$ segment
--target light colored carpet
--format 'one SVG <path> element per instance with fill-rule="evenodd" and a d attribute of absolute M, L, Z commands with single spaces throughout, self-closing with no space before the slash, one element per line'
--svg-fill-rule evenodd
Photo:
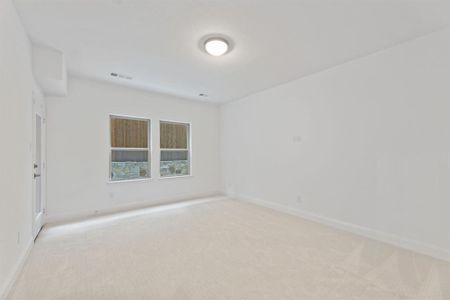
<path fill-rule="evenodd" d="M 39 237 L 26 265 L 11 295 L 11 300 L 54 299 L 134 299 L 218 300 L 223 299 L 261 300 L 306 299 L 421 299 L 450 299 L 450 264 L 414 253 L 254 205 L 223 199 L 168 209 L 153 209 L 101 218 L 85 222 L 45 228 Z"/>

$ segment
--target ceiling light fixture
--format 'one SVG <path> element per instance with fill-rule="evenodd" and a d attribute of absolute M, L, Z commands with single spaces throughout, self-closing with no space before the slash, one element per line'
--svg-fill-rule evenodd
<path fill-rule="evenodd" d="M 204 44 L 204 48 L 207 53 L 213 56 L 221 56 L 225 54 L 229 51 L 230 47 L 229 42 L 223 38 L 218 37 L 214 37 L 206 40 Z"/>

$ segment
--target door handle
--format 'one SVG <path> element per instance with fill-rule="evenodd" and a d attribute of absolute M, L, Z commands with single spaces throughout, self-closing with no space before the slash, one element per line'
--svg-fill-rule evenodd
<path fill-rule="evenodd" d="M 34 179 L 36 179 L 36 178 L 41 176 L 41 174 L 38 174 L 34 173 Z"/>

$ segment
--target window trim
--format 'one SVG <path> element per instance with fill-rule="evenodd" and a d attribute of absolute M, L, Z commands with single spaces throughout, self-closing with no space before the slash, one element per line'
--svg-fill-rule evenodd
<path fill-rule="evenodd" d="M 158 179 L 167 179 L 186 178 L 193 177 L 192 158 L 192 123 L 190 122 L 170 120 L 164 119 L 160 119 L 158 123 L 158 130 L 159 142 L 158 140 L 159 148 L 158 146 L 159 152 L 159 158 Z M 189 174 L 185 175 L 162 176 L 161 175 L 161 151 L 176 151 L 180 151 L 187 150 L 188 152 Z M 188 125 L 188 137 L 187 139 L 188 143 L 188 147 L 179 149 L 171 148 L 173 149 L 165 148 L 161 148 L 161 122 L 167 123 L 178 124 Z"/>
<path fill-rule="evenodd" d="M 109 128 L 108 137 L 109 143 L 108 147 L 109 151 L 109 158 L 108 177 L 107 183 L 115 184 L 118 183 L 141 182 L 148 181 L 152 180 L 152 156 L 153 147 L 152 140 L 152 119 L 148 117 L 135 116 L 120 114 L 114 114 L 110 113 L 108 116 L 108 130 Z M 147 149 L 148 157 L 149 172 L 149 176 L 144 178 L 127 179 L 119 180 L 114 180 L 111 178 L 112 170 L 112 150 L 129 150 L 134 151 L 138 150 L 142 151 L 145 149 Z M 118 118 L 143 121 L 148 121 L 147 136 L 147 148 L 134 148 L 118 147 L 112 147 L 111 132 L 112 129 L 111 124 L 111 120 L 114 118 Z"/>

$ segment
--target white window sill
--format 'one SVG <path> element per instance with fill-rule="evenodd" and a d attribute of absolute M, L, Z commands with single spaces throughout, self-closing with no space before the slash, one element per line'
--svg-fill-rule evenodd
<path fill-rule="evenodd" d="M 192 175 L 179 175 L 177 176 L 169 176 L 161 177 L 161 176 L 157 179 L 162 180 L 169 179 L 184 178 L 189 178 L 194 176 Z"/>
<path fill-rule="evenodd" d="M 109 184 L 124 183 L 137 182 L 141 182 L 150 181 L 153 179 L 151 178 L 139 178 L 141 179 L 136 179 L 120 180 L 108 180 L 107 183 Z"/>

